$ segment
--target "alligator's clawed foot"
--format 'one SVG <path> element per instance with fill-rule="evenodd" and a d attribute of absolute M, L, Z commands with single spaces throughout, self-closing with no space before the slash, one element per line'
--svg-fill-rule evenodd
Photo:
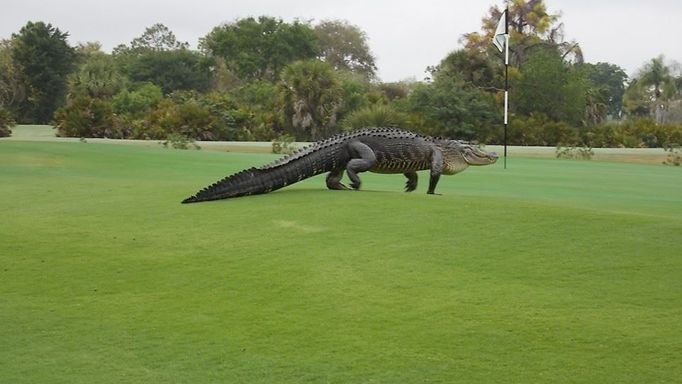
<path fill-rule="evenodd" d="M 405 189 L 404 187 L 405 192 L 412 192 L 417 189 L 417 184 L 415 183 L 411 183 L 409 180 L 406 184 Z"/>
<path fill-rule="evenodd" d="M 416 190 L 418 183 L 418 177 L 417 173 L 412 171 L 413 172 L 408 172 L 404 173 L 404 175 L 407 179 L 407 181 L 405 185 L 405 192 L 411 192 L 415 190 Z"/>
<path fill-rule="evenodd" d="M 328 189 L 333 190 L 350 190 L 350 188 L 344 184 L 339 182 L 334 184 L 329 184 L 327 185 Z"/>
<path fill-rule="evenodd" d="M 352 182 L 350 185 L 352 189 L 357 190 L 359 190 L 361 186 L 361 183 L 359 182 Z"/>

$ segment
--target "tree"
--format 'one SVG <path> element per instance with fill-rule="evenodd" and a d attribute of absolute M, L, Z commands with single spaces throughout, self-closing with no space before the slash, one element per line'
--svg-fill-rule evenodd
<path fill-rule="evenodd" d="M 651 112 L 651 100 L 649 95 L 647 94 L 645 86 L 641 85 L 638 79 L 634 78 L 628 85 L 624 93 L 623 100 L 623 110 L 626 115 L 631 118 L 642 118 L 650 116 Z"/>
<path fill-rule="evenodd" d="M 27 102 L 23 103 L 19 111 L 19 121 L 29 121 L 39 123 L 45 123 L 49 122 L 55 109 L 64 103 L 67 86 L 66 78 L 74 70 L 76 61 L 76 54 L 74 49 L 67 44 L 68 33 L 63 32 L 49 24 L 41 22 L 28 22 L 17 34 L 13 34 L 12 57 L 15 63 L 22 69 L 27 89 Z"/>
<path fill-rule="evenodd" d="M 121 45 L 115 48 L 113 54 L 123 73 L 132 81 L 141 83 L 150 82 L 160 86 L 164 93 L 168 94 L 176 90 L 192 90 L 205 91 L 210 87 L 212 79 L 211 74 L 212 61 L 200 53 L 189 49 L 187 43 L 178 42 L 172 31 L 162 24 L 156 24 L 147 28 L 141 36 L 132 40 L 129 47 L 125 45 Z"/>
<path fill-rule="evenodd" d="M 664 111 L 667 107 L 667 103 L 677 92 L 677 85 L 674 77 L 671 72 L 671 68 L 665 64 L 663 55 L 652 59 L 640 69 L 637 76 L 639 85 L 643 87 L 651 96 L 653 103 L 654 114 L 656 122 L 660 124 L 664 122 Z"/>
<path fill-rule="evenodd" d="M 190 45 L 186 42 L 179 42 L 172 31 L 163 24 L 159 23 L 147 27 L 142 35 L 132 40 L 129 47 L 124 45 L 120 45 L 114 48 L 114 53 L 117 54 L 123 53 L 129 51 L 166 51 L 184 49 L 188 49 Z"/>
<path fill-rule="evenodd" d="M 652 59 L 639 70 L 637 77 L 641 85 L 648 86 L 655 101 L 658 101 L 664 97 L 669 97 L 673 79 L 670 68 L 664 62 L 664 58 L 662 55 Z M 666 94 L 664 96 L 664 89 L 666 90 Z"/>
<path fill-rule="evenodd" d="M 601 98 L 606 105 L 606 113 L 613 118 L 620 118 L 622 112 L 623 98 L 625 91 L 625 86 L 628 76 L 622 68 L 614 64 L 600 62 L 596 64 L 584 63 L 579 68 L 584 71 L 586 76 L 590 81 L 593 94 L 599 93 L 603 96 Z"/>
<path fill-rule="evenodd" d="M 102 44 L 96 41 L 91 41 L 93 42 L 78 43 L 75 49 L 77 54 L 81 57 L 88 57 L 94 54 L 102 53 Z"/>
<path fill-rule="evenodd" d="M 217 27 L 201 40 L 200 47 L 211 55 L 223 58 L 227 67 L 241 79 L 247 81 L 259 79 L 274 81 L 278 79 L 283 68 L 293 61 L 311 59 L 317 57 L 319 53 L 316 37 L 311 27 L 307 24 L 296 21 L 291 24 L 286 23 L 280 19 L 262 16 L 257 19 L 250 17 Z"/>
<path fill-rule="evenodd" d="M 682 102 L 682 76 L 674 72 L 679 68 L 675 63 L 667 64 L 662 55 L 652 59 L 640 68 L 626 90 L 624 100 L 624 108 L 629 115 L 636 116 L 652 116 L 658 124 L 666 123 L 671 117 L 671 109 L 676 110 Z"/>
<path fill-rule="evenodd" d="M 579 44 L 573 41 L 564 41 L 563 24 L 559 22 L 560 15 L 548 13 L 544 0 L 512 0 L 509 6 L 509 20 L 510 38 L 513 43 L 510 46 L 510 63 L 517 67 L 522 67 L 530 51 L 538 46 L 548 46 L 557 48 L 563 59 L 579 63 L 583 61 L 583 57 Z M 476 32 L 465 34 L 462 39 L 466 48 L 475 50 L 493 55 L 499 55 L 492 46 L 490 42 L 503 11 L 497 5 L 489 8 L 488 15 L 482 19 L 482 33 Z"/>
<path fill-rule="evenodd" d="M 417 117 L 413 123 L 417 126 L 420 116 L 423 120 L 416 128 L 426 134 L 437 136 L 443 136 L 467 140 L 475 140 L 487 142 L 497 141 L 497 137 L 499 114 L 493 95 L 476 88 L 456 74 L 435 72 L 433 83 L 423 83 L 415 85 L 407 99 L 398 103 L 400 109 Z"/>
<path fill-rule="evenodd" d="M 12 40 L 0 40 L 0 108 L 4 107 L 8 110 L 17 110 L 22 103 L 24 103 L 26 96 L 26 88 L 22 70 L 15 63 L 12 57 Z"/>
<path fill-rule="evenodd" d="M 576 125 L 581 124 L 584 120 L 587 86 L 585 79 L 579 71 L 573 70 L 571 66 L 565 63 L 557 49 L 546 47 L 538 47 L 530 53 L 524 66 L 520 80 L 514 85 L 512 95 L 517 112 L 529 116 L 533 113 L 542 113 L 556 121 L 564 121 Z"/>
<path fill-rule="evenodd" d="M 210 61 L 199 53 L 186 49 L 179 49 L 175 50 L 154 50 L 140 51 L 121 59 L 124 73 L 134 82 L 151 82 L 162 88 L 163 92 L 167 94 L 177 90 L 191 90 L 204 91 L 208 89 L 211 83 Z"/>
<path fill-rule="evenodd" d="M 101 52 L 93 52 L 88 55 L 84 64 L 73 74 L 69 78 L 69 96 L 82 95 L 86 95 L 95 98 L 101 98 L 106 99 L 110 98 L 125 88 L 126 83 L 126 79 L 121 72 L 112 56 Z"/>
<path fill-rule="evenodd" d="M 367 36 L 361 29 L 344 21 L 340 21 L 336 20 L 332 21 L 327 20 L 315 26 L 314 31 L 317 38 L 320 49 L 319 58 L 333 66 L 337 70 L 343 70 L 358 73 L 368 80 L 375 78 L 377 69 L 374 56 L 371 53 L 367 41 Z"/>
<path fill-rule="evenodd" d="M 340 85 L 333 69 L 329 64 L 317 60 L 296 61 L 284 69 L 280 86 L 281 91 L 285 126 L 290 128 L 298 140 L 318 140 L 324 138 L 337 131 L 336 121 L 337 117 L 337 111 L 342 102 Z"/>
<path fill-rule="evenodd" d="M 151 110 L 163 100 L 163 94 L 161 88 L 151 83 L 143 83 L 133 90 L 124 89 L 113 97 L 112 101 L 114 112 L 118 114 L 124 114 L 133 119 L 140 118 Z"/>
<path fill-rule="evenodd" d="M 587 85 L 585 93 L 585 109 L 583 123 L 584 126 L 594 126 L 604 122 L 607 118 L 609 106 L 610 95 L 608 89 L 602 87 L 588 86 Z"/>
<path fill-rule="evenodd" d="M 491 90 L 497 90 L 502 88 L 502 66 L 493 62 L 487 55 L 476 50 L 471 50 L 461 49 L 450 53 L 442 60 L 438 66 L 430 68 L 431 73 L 438 73 L 442 76 L 457 76 L 462 80 L 480 88 Z M 495 62 L 500 62 L 496 59 Z"/>

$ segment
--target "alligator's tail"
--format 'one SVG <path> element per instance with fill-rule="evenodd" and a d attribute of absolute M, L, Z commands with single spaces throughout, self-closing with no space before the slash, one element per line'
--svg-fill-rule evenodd
<path fill-rule="evenodd" d="M 267 193 L 297 182 L 315 175 L 335 169 L 339 161 L 339 146 L 335 145 L 327 145 L 323 142 L 319 142 L 292 155 L 278 160 L 271 164 L 260 168 L 250 168 L 224 178 L 201 190 L 193 196 L 182 201 L 183 204 Z"/>

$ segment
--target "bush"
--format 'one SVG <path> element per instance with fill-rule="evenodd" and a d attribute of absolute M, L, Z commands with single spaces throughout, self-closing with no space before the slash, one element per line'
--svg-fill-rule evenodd
<path fill-rule="evenodd" d="M 295 149 L 294 144 L 294 140 L 295 138 L 291 135 L 285 134 L 281 135 L 272 142 L 272 153 L 277 154 L 289 154 L 293 153 Z"/>
<path fill-rule="evenodd" d="M 0 137 L 7 137 L 11 135 L 11 127 L 16 124 L 10 112 L 0 106 Z"/>
<path fill-rule="evenodd" d="M 189 125 L 207 124 L 207 121 L 198 121 L 192 124 L 191 119 L 210 119 L 210 126 L 203 132 L 183 132 L 191 137 L 203 140 L 254 140 L 269 141 L 275 137 L 272 120 L 276 117 L 274 113 L 268 115 L 259 111 L 258 108 L 248 104 L 244 106 L 231 94 L 219 92 L 214 92 L 207 94 L 199 94 L 193 91 L 173 92 L 158 108 L 167 108 L 169 103 L 174 104 L 181 113 L 187 114 L 184 118 Z M 153 110 L 152 115 L 157 113 Z"/>
<path fill-rule="evenodd" d="M 253 115 L 248 111 L 241 108 L 230 94 L 217 92 L 213 92 L 205 95 L 192 94 L 185 92 L 182 94 L 173 94 L 172 97 L 181 99 L 185 97 L 190 97 L 184 102 L 189 102 L 193 101 L 207 110 L 216 120 L 216 126 L 212 134 L 212 140 L 239 140 L 242 133 L 242 130 L 253 125 Z M 264 140 L 270 140 L 272 137 L 268 137 Z"/>
<path fill-rule="evenodd" d="M 232 123 L 235 127 L 236 135 L 236 140 L 257 141 L 270 141 L 277 138 L 278 125 L 279 97 L 277 85 L 266 81 L 255 81 L 246 84 L 236 89 L 229 95 L 234 98 L 234 105 L 232 109 Z"/>
<path fill-rule="evenodd" d="M 197 150 L 202 149 L 195 142 L 195 141 L 181 134 L 172 133 L 168 135 L 165 141 L 161 142 L 161 145 L 166 148 L 171 147 L 175 149 L 181 149 L 186 150 L 191 148 Z"/>
<path fill-rule="evenodd" d="M 584 141 L 594 147 L 647 147 L 654 148 L 663 147 L 667 145 L 682 142 L 682 125 L 666 124 L 656 124 L 652 119 L 637 119 L 618 122 L 610 122 L 594 127 L 585 133 Z"/>
<path fill-rule="evenodd" d="M 586 146 L 582 147 L 570 146 L 557 146 L 556 151 L 556 157 L 559 158 L 571 159 L 582 160 L 591 160 L 594 154 L 591 148 Z"/>
<path fill-rule="evenodd" d="M 59 108 L 55 113 L 53 123 L 57 130 L 58 136 L 65 137 L 119 138 L 126 138 L 126 134 L 117 130 L 114 121 L 113 107 L 110 101 L 105 100 L 83 95 L 81 95 L 69 100 L 65 106 Z"/>
<path fill-rule="evenodd" d="M 543 114 L 531 114 L 529 117 L 521 116 L 510 119 L 508 140 L 509 144 L 516 145 L 541 146 L 555 146 L 561 143 L 572 145 L 579 144 L 579 136 L 577 130 L 566 123 L 553 121 Z"/>
<path fill-rule="evenodd" d="M 368 127 L 396 127 L 405 126 L 407 122 L 407 118 L 405 114 L 396 111 L 392 108 L 390 106 L 378 104 L 356 110 L 345 117 L 341 124 L 343 129 L 347 131 Z"/>
<path fill-rule="evenodd" d="M 114 111 L 120 115 L 126 115 L 132 117 L 141 117 L 147 113 L 157 105 L 163 98 L 163 94 L 161 88 L 151 83 L 144 83 L 135 90 L 132 91 L 124 90 L 115 95 L 112 100 Z"/>
<path fill-rule="evenodd" d="M 114 96 L 111 101 L 80 95 L 70 98 L 66 106 L 59 109 L 55 115 L 54 122 L 60 136 L 124 138 L 164 140 L 170 135 L 175 134 L 196 140 L 271 140 L 276 136 L 272 127 L 276 115 L 273 111 L 268 115 L 240 105 L 231 94 L 217 92 L 202 94 L 192 91 L 175 92 L 166 98 L 162 96 L 160 88 L 151 84 L 146 84 L 134 91 L 123 91 Z"/>
<path fill-rule="evenodd" d="M 668 154 L 667 159 L 662 163 L 666 165 L 680 166 L 682 163 L 682 156 L 681 149 L 679 144 L 668 144 L 664 149 Z"/>
<path fill-rule="evenodd" d="M 438 77 L 432 83 L 415 85 L 407 99 L 393 101 L 401 110 L 411 115 L 410 121 L 419 124 L 411 126 L 421 133 L 434 136 L 441 136 L 467 140 L 475 140 L 485 142 L 495 141 L 493 138 L 498 127 L 498 116 L 494 98 L 491 94 L 467 84 L 456 77 Z M 416 120 L 413 115 L 422 115 Z"/>
<path fill-rule="evenodd" d="M 217 118 L 211 114 L 209 110 L 195 101 L 189 101 L 179 104 L 169 99 L 165 99 L 159 103 L 155 109 L 151 111 L 141 123 L 134 126 L 134 130 L 133 137 L 137 139 L 145 139 L 164 140 L 171 134 L 179 134 L 186 137 L 197 140 L 214 140 L 219 126 Z"/>

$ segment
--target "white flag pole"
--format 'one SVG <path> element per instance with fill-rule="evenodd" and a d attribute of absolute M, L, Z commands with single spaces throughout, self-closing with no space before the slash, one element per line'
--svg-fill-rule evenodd
<path fill-rule="evenodd" d="M 505 72 L 504 105 L 504 170 L 507 166 L 507 143 L 508 121 L 508 108 L 509 100 L 508 91 L 509 87 L 508 80 L 509 52 L 510 35 L 509 34 L 509 13 L 508 0 L 505 3 L 505 9 L 500 18 L 493 36 L 493 43 L 500 52 L 504 52 Z"/>
<path fill-rule="evenodd" d="M 509 18 L 508 9 L 508 5 L 505 11 L 505 89 L 504 112 L 504 169 L 508 168 L 507 167 L 507 142 L 508 120 L 508 76 L 509 54 L 509 40 L 510 40 L 508 28 L 508 16 Z"/>

